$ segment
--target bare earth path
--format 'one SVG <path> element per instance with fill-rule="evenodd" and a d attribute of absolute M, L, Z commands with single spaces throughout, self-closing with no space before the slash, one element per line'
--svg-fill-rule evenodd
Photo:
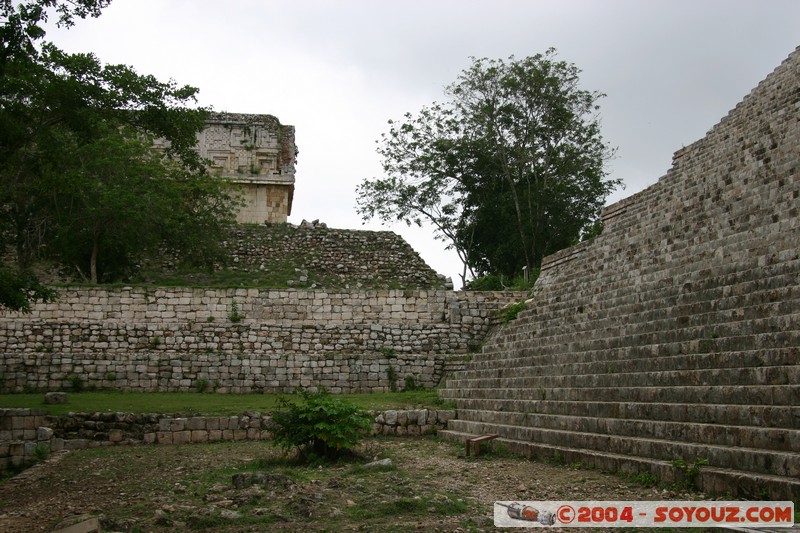
<path fill-rule="evenodd" d="M 417 439 L 370 439 L 360 451 L 366 458 L 391 458 L 392 466 L 369 468 L 357 463 L 315 468 L 290 465 L 270 443 L 235 443 L 200 445 L 115 447 L 71 452 L 52 458 L 17 477 L 0 482 L 0 532 L 48 532 L 77 520 L 80 515 L 100 516 L 103 531 L 373 531 L 493 531 L 492 506 L 495 500 L 623 500 L 694 499 L 700 496 L 649 488 L 601 472 L 547 464 L 491 453 L 476 458 L 464 458 L 461 446 L 431 438 Z M 238 478 L 242 488 L 233 488 L 233 475 L 246 473 Z"/>

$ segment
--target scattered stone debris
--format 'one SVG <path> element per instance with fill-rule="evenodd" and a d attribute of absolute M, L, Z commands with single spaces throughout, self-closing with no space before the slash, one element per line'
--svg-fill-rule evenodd
<path fill-rule="evenodd" d="M 362 465 L 366 468 L 384 467 L 388 467 L 392 466 L 392 461 L 389 457 L 385 459 L 378 460 Z"/>

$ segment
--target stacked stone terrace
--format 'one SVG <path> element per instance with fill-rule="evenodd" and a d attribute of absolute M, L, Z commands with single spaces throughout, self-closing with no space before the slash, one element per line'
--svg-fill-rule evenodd
<path fill-rule="evenodd" d="M 13 392 L 66 390 L 92 387 L 132 391 L 290 392 L 297 387 L 325 387 L 332 392 L 370 392 L 404 388 L 409 377 L 416 386 L 432 387 L 440 382 L 447 358 L 475 350 L 497 319 L 498 309 L 520 297 L 519 293 L 458 293 L 442 290 L 350 290 L 334 291 L 291 289 L 152 289 L 133 288 L 63 289 L 57 302 L 36 305 L 30 315 L 0 311 L 0 390 Z"/>
<path fill-rule="evenodd" d="M 702 139 L 676 153 L 672 168 L 654 186 L 604 210 L 605 231 L 596 239 L 547 258 L 528 309 L 515 321 L 495 332 L 467 368 L 449 380 L 442 396 L 457 401 L 457 419 L 451 421 L 445 434 L 453 438 L 494 433 L 511 449 L 521 453 L 595 465 L 600 468 L 628 472 L 650 471 L 665 481 L 681 480 L 682 470 L 675 460 L 692 466 L 705 459 L 696 483 L 710 493 L 800 500 L 800 176 L 800 53 L 798 49 Z"/>

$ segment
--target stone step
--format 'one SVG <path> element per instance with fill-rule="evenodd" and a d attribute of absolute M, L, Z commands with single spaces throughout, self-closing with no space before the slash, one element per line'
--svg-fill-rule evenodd
<path fill-rule="evenodd" d="M 520 319 L 546 309 L 546 314 L 550 319 L 574 312 L 578 305 L 589 305 L 596 302 L 604 308 L 625 311 L 624 307 L 633 305 L 655 309 L 727 298 L 732 307 L 740 306 L 744 300 L 755 301 L 776 291 L 789 291 L 797 297 L 797 289 L 794 276 L 800 268 L 800 259 L 792 259 L 777 264 L 763 265 L 756 259 L 752 259 L 748 269 L 740 264 L 722 265 L 711 270 L 701 269 L 692 275 L 678 274 L 670 265 L 664 268 L 664 276 L 649 279 L 628 273 L 616 282 L 604 279 L 603 285 L 583 286 L 581 277 L 570 280 L 560 279 L 557 284 L 551 284 L 536 293 L 537 307 L 521 312 Z"/>
<path fill-rule="evenodd" d="M 665 461 L 682 460 L 692 465 L 698 459 L 705 459 L 711 467 L 735 469 L 763 474 L 800 478 L 800 454 L 788 452 L 731 446 L 714 445 L 672 440 L 601 434 L 597 433 L 504 425 L 503 424 L 455 419 L 448 422 L 448 429 L 460 432 L 478 435 L 487 434 L 497 434 L 502 437 L 525 442 L 534 442 L 559 446 L 598 450 L 609 450 L 622 455 L 644 457 Z"/>
<path fill-rule="evenodd" d="M 492 411 L 614 418 L 654 420 L 747 426 L 800 429 L 800 406 L 778 406 L 723 404 L 651 403 L 617 402 L 594 401 L 590 402 L 572 401 L 460 398 L 450 398 L 455 400 L 458 410 L 475 410 L 484 409 Z"/>
<path fill-rule="evenodd" d="M 464 379 L 458 376 L 447 381 L 447 388 L 535 388 L 543 387 L 558 388 L 579 387 L 583 388 L 624 387 L 636 386 L 638 387 L 659 386 L 663 387 L 707 385 L 726 386 L 775 385 L 791 385 L 800 382 L 800 364 L 789 365 L 739 368 L 719 368 L 703 369 L 602 373 L 555 375 L 544 375 L 517 377 L 481 378 Z"/>
<path fill-rule="evenodd" d="M 671 257 L 677 250 L 673 247 L 651 246 L 649 252 L 639 248 L 635 263 L 620 263 L 618 257 L 596 257 L 595 247 L 584 248 L 581 269 L 562 269 L 557 278 L 547 277 L 540 286 L 545 292 L 554 297 L 550 304 L 558 304 L 558 295 L 581 296 L 590 291 L 595 294 L 599 292 L 624 294 L 632 289 L 647 289 L 657 285 L 668 288 L 667 281 L 676 289 L 684 289 L 686 282 L 696 282 L 692 288 L 732 285 L 758 280 L 758 271 L 762 270 L 766 280 L 777 274 L 788 273 L 795 268 L 798 255 L 791 239 L 777 240 L 769 232 L 748 237 L 749 242 L 762 249 L 747 249 L 748 243 L 730 239 L 707 244 L 704 248 L 684 248 L 694 256 L 691 261 L 677 262 Z M 603 275 L 603 287 L 590 287 L 585 284 L 586 274 Z M 714 257 L 718 252 L 724 249 L 725 257 Z M 769 248 L 765 247 L 765 240 L 769 241 Z"/>
<path fill-rule="evenodd" d="M 598 334 L 596 339 L 589 335 L 572 336 L 566 335 L 536 343 L 536 338 L 520 339 L 503 347 L 489 346 L 483 354 L 477 354 L 469 368 L 477 368 L 478 363 L 536 355 L 571 354 L 564 359 L 571 359 L 572 354 L 604 351 L 621 352 L 607 357 L 611 359 L 645 357 L 652 357 L 656 354 L 666 352 L 672 355 L 678 355 L 683 353 L 698 354 L 713 352 L 740 352 L 800 346 L 800 329 L 796 329 L 796 324 L 786 328 L 762 332 L 749 332 L 745 329 L 727 328 L 698 328 L 687 328 L 683 330 L 678 326 L 670 332 L 633 334 L 621 336 L 604 337 Z"/>
<path fill-rule="evenodd" d="M 717 337 L 748 333 L 762 333 L 796 328 L 797 321 L 800 317 L 800 288 L 797 298 L 726 310 L 720 310 L 718 302 L 709 302 L 706 309 L 688 309 L 664 308 L 659 313 L 643 310 L 626 314 L 621 309 L 618 314 L 574 311 L 571 319 L 554 322 L 521 321 L 517 320 L 495 331 L 484 344 L 484 355 L 513 348 L 515 343 L 522 341 L 530 345 L 533 341 L 540 346 L 554 343 L 559 344 L 587 336 L 604 339 L 608 338 L 635 335 L 642 336 L 649 335 L 657 340 L 659 335 L 671 340 L 677 337 L 694 339 L 712 336 Z M 483 358 L 480 354 L 476 360 Z"/>
<path fill-rule="evenodd" d="M 476 362 L 469 364 L 453 378 L 458 379 L 520 377 L 541 375 L 604 374 L 622 371 L 633 372 L 655 371 L 758 367 L 800 364 L 800 349 L 793 347 L 754 350 L 739 352 L 724 352 L 666 355 L 659 354 L 659 350 L 651 350 L 648 346 L 621 350 L 605 350 L 570 353 L 570 362 L 564 363 L 564 354 L 554 353 Z M 659 348 L 665 345 L 653 345 Z"/>
<path fill-rule="evenodd" d="M 759 426 L 749 426 L 703 423 L 684 421 L 677 422 L 634 418 L 609 418 L 598 416 L 557 415 L 525 412 L 459 409 L 457 415 L 458 420 L 466 421 L 533 428 L 543 428 L 561 431 L 593 433 L 619 436 L 690 442 L 709 445 L 764 449 L 789 452 L 800 453 L 800 424 L 794 428 L 767 428 Z"/>
<path fill-rule="evenodd" d="M 456 389 L 446 388 L 440 391 L 440 396 L 446 399 L 471 398 L 478 399 L 496 399 L 566 401 L 666 403 L 759 405 L 794 406 L 800 405 L 800 383 L 786 385 L 769 385 L 723 386 L 715 385 L 687 386 L 681 385 L 669 387 L 656 386 L 604 387 L 584 387 L 556 388 L 550 387 L 528 388 L 514 388 L 507 386 L 496 388 L 464 388 Z"/>
<path fill-rule="evenodd" d="M 580 306 L 573 309 L 570 320 L 551 321 L 547 320 L 517 320 L 498 330 L 484 343 L 487 348 L 503 346 L 520 338 L 530 341 L 533 335 L 540 342 L 565 334 L 575 335 L 582 333 L 601 334 L 606 336 L 630 332 L 635 324 L 637 333 L 655 333 L 673 330 L 677 327 L 684 328 L 729 328 L 742 322 L 751 323 L 749 329 L 768 331 L 783 327 L 797 318 L 800 313 L 800 288 L 793 291 L 797 295 L 771 295 L 770 299 L 783 298 L 779 300 L 765 302 L 755 305 L 723 308 L 723 299 L 711 300 L 702 304 L 664 306 L 659 309 L 647 309 L 638 304 L 628 312 L 622 307 L 612 310 L 596 310 Z"/>
<path fill-rule="evenodd" d="M 558 445 L 538 442 L 522 441 L 500 436 L 495 442 L 509 451 L 523 456 L 554 461 L 565 464 L 581 464 L 585 466 L 592 466 L 602 471 L 634 474 L 642 472 L 649 472 L 665 483 L 681 482 L 684 478 L 681 471 L 670 461 L 634 456 L 630 456 L 604 451 L 572 447 L 566 444 Z M 800 497 L 800 480 L 784 477 L 709 466 L 701 466 L 696 481 L 697 487 L 702 491 L 713 494 L 728 494 L 734 497 L 761 500 L 766 492 L 772 500 L 789 500 L 798 501 Z M 474 434 L 448 429 L 438 431 L 437 434 L 447 439 L 463 442 Z"/>

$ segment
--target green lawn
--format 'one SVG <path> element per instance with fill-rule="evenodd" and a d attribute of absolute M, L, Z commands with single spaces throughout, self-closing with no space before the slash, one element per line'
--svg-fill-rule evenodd
<path fill-rule="evenodd" d="M 102 392 L 68 392 L 68 403 L 61 405 L 44 405 L 44 393 L 24 394 L 0 394 L 0 408 L 43 408 L 53 415 L 59 415 L 73 412 L 180 413 L 184 414 L 195 413 L 206 415 L 238 415 L 250 409 L 264 413 L 275 409 L 279 397 L 291 397 L 291 395 L 263 394 L 171 393 L 144 393 L 101 391 Z M 377 410 L 427 408 L 446 408 L 451 407 L 440 400 L 436 389 L 393 393 L 372 393 L 342 394 L 338 396 L 365 409 Z"/>

